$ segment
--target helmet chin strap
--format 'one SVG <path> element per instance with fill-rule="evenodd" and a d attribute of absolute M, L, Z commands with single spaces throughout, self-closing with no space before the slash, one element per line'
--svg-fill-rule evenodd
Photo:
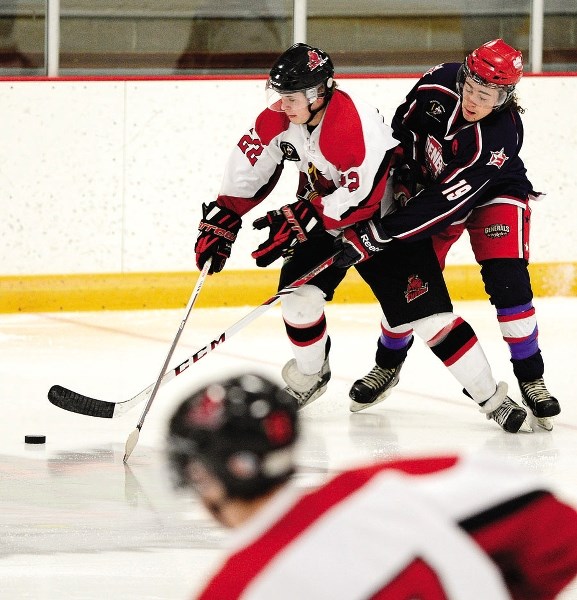
<path fill-rule="evenodd" d="M 309 111 L 310 115 L 306 122 L 305 121 L 305 125 L 308 125 L 314 118 L 318 113 L 321 110 L 327 106 L 327 98 L 323 96 L 323 103 L 316 109 L 312 110 L 310 103 L 308 106 Z"/>
<path fill-rule="evenodd" d="M 324 106 L 324 103 L 323 106 L 320 107 L 314 110 L 311 110 L 309 104 L 309 111 L 310 115 L 308 119 L 305 121 L 305 125 L 308 125 L 314 118 L 317 114 Z"/>

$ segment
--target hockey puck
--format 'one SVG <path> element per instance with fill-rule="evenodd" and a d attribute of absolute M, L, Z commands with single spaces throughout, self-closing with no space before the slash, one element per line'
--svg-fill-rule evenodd
<path fill-rule="evenodd" d="M 26 435 L 25 438 L 25 443 L 28 444 L 44 444 L 46 441 L 46 436 L 44 435 Z"/>

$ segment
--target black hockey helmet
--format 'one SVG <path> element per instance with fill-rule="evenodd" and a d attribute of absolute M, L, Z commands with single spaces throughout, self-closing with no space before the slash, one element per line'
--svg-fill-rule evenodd
<path fill-rule="evenodd" d="M 327 53 L 322 50 L 303 43 L 296 43 L 283 53 L 271 68 L 266 86 L 268 106 L 272 108 L 277 99 L 279 94 L 286 94 L 294 92 L 303 92 L 311 105 L 317 98 L 325 97 L 327 101 L 335 87 L 334 78 L 334 67 L 331 59 Z"/>
<path fill-rule="evenodd" d="M 329 89 L 333 83 L 328 81 L 334 76 L 334 67 L 329 55 L 322 50 L 303 43 L 296 43 L 281 55 L 271 69 L 269 74 L 271 86 L 278 91 L 287 92 L 297 91 L 326 84 Z"/>
<path fill-rule="evenodd" d="M 222 483 L 229 497 L 248 499 L 262 495 L 276 485 L 287 480 L 294 471 L 293 451 L 297 434 L 297 406 L 295 398 L 271 381 L 257 374 L 249 373 L 207 385 L 182 402 L 170 420 L 167 435 L 167 456 L 177 486 L 191 485 L 187 472 L 187 466 L 198 461 Z"/>

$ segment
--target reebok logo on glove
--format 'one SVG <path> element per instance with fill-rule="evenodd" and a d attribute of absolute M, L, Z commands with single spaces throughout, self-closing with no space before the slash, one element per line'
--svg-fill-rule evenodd
<path fill-rule="evenodd" d="M 360 237 L 363 244 L 366 249 L 373 253 L 378 252 L 382 250 L 382 247 L 378 247 L 372 244 L 371 242 L 368 234 L 364 233 Z"/>

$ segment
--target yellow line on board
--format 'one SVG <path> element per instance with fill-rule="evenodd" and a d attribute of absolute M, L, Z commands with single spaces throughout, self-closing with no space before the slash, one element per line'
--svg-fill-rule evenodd
<path fill-rule="evenodd" d="M 158 309 L 180 308 L 186 306 L 199 272 L 172 272 L 168 273 L 147 273 L 9 276 L 0 277 L 0 313 Z M 199 307 L 257 306 L 275 293 L 278 280 L 278 270 L 258 270 L 226 271 L 207 277 L 197 301 Z M 577 263 L 541 263 L 529 266 L 535 296 L 577 296 Z M 481 279 L 479 265 L 449 266 L 445 269 L 445 277 L 453 300 L 478 300 L 487 298 Z M 334 302 L 347 303 L 366 303 L 375 302 L 370 290 L 352 268 L 337 290 Z"/>

